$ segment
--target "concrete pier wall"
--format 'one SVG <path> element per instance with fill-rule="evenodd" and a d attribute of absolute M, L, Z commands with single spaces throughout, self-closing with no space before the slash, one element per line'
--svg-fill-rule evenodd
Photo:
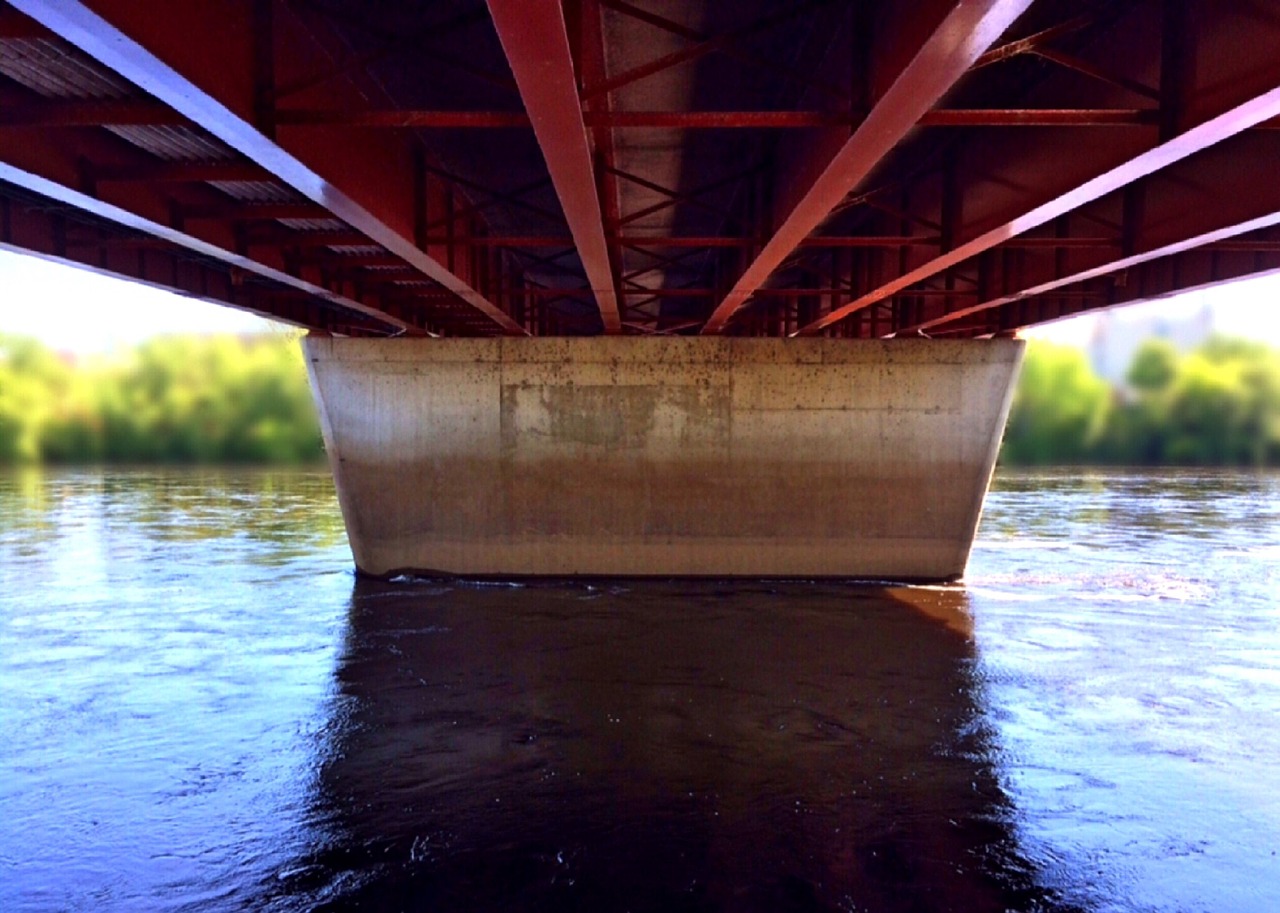
<path fill-rule="evenodd" d="M 474 575 L 732 575 L 944 580 L 962 575 L 992 469 L 1023 347 L 1019 340 L 984 341 L 683 338 L 347 339 L 312 337 L 304 345 L 355 563 L 362 573 L 385 575 L 407 570 Z"/>

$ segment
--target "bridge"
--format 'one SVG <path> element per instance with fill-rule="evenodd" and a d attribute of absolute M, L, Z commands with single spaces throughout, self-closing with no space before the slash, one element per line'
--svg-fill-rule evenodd
<path fill-rule="evenodd" d="M 244 309 L 307 329 L 311 375 L 357 566 L 364 572 L 771 574 L 953 579 L 963 572 L 1021 353 L 1013 334 L 1023 326 L 1280 269 L 1280 4 L 1266 0 L 697 0 L 456 0 L 440 3 L 333 0 L 11 0 L 0 3 L 0 245 Z"/>

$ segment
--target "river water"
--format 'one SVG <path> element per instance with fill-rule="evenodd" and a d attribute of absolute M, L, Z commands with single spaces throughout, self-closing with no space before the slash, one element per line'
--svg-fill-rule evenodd
<path fill-rule="evenodd" d="M 963 585 L 928 588 L 681 582 L 508 586 L 354 580 L 329 477 L 323 473 L 222 471 L 60 471 L 0 473 L 0 911 L 460 910 L 1276 911 L 1280 896 L 1280 476 L 1226 473 L 1051 472 L 998 477 Z"/>

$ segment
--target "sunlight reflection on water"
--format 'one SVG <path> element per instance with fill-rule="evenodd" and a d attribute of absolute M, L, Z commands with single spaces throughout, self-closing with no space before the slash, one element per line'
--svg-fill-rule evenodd
<path fill-rule="evenodd" d="M 1280 599 L 1280 478 L 1222 473 L 1037 473 L 998 477 L 964 586 L 904 588 L 663 582 L 518 587 L 354 582 L 329 477 L 313 472 L 181 471 L 0 474 L 0 706 L 6 739 L 0 749 L 0 910 L 471 909 L 1275 910 L 1280 904 Z"/>

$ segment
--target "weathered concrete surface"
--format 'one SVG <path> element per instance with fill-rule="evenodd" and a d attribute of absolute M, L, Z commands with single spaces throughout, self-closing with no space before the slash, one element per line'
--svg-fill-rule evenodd
<path fill-rule="evenodd" d="M 730 575 L 942 580 L 962 575 L 998 447 L 1022 350 L 1020 341 L 655 338 L 386 340 L 308 338 L 309 368 L 356 566 L 372 576 L 411 570 L 476 575 Z"/>

